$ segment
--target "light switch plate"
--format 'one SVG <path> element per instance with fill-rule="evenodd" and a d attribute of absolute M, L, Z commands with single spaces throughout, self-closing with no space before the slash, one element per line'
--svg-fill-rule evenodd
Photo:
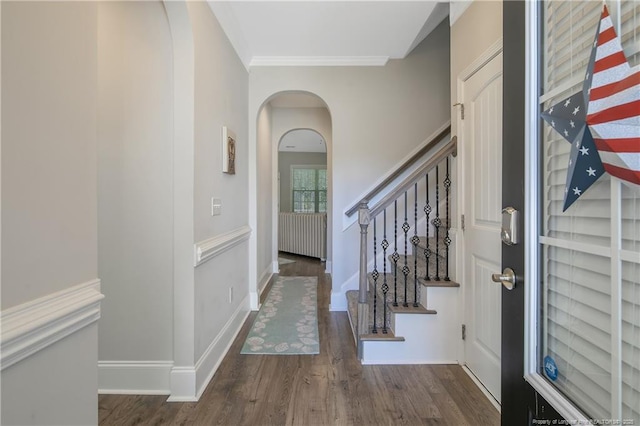
<path fill-rule="evenodd" d="M 214 216 L 221 215 L 222 211 L 222 200 L 218 198 L 211 198 L 211 216 Z"/>

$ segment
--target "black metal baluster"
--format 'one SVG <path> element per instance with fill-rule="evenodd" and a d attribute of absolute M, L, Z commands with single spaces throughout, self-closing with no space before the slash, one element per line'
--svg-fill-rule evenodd
<path fill-rule="evenodd" d="M 397 246 L 397 199 L 394 202 L 394 252 L 392 255 L 392 259 L 394 263 L 394 299 L 393 306 L 398 306 L 397 295 L 397 263 L 400 257 L 398 253 Z"/>
<path fill-rule="evenodd" d="M 382 330 L 383 334 L 387 334 L 387 295 L 389 288 L 387 282 L 387 248 L 389 247 L 389 243 L 387 239 L 386 230 L 386 208 L 383 212 L 383 240 L 381 244 L 383 251 L 383 282 L 382 287 L 383 295 L 383 321 Z"/>
<path fill-rule="evenodd" d="M 408 251 L 407 247 L 408 239 L 408 232 L 411 226 L 408 224 L 407 211 L 407 193 L 405 190 L 404 197 L 404 222 L 402 226 L 402 229 L 404 233 L 404 265 L 402 270 L 404 277 L 404 293 L 403 306 L 408 308 L 407 298 L 408 276 L 410 270 L 408 266 Z"/>
<path fill-rule="evenodd" d="M 444 281 L 450 281 L 449 272 L 449 247 L 451 243 L 451 239 L 449 234 L 450 222 L 450 213 L 449 209 L 450 193 L 451 180 L 450 176 L 449 163 L 449 156 L 446 159 L 446 174 L 445 178 L 444 183 L 446 194 L 446 222 L 445 237 L 444 241 L 446 253 L 445 256 L 446 265 L 445 276 Z"/>
<path fill-rule="evenodd" d="M 377 335 L 377 282 L 379 275 L 377 268 L 377 240 L 376 217 L 374 217 L 373 222 L 373 249 L 374 267 L 372 273 L 372 277 L 374 282 L 373 295 L 373 324 L 372 333 Z"/>
<path fill-rule="evenodd" d="M 429 239 L 430 215 L 432 208 L 429 201 L 429 172 L 425 176 L 425 181 L 426 203 L 424 209 L 426 216 L 426 247 L 424 251 L 426 266 L 425 275 L 424 279 L 427 281 L 431 280 L 429 273 L 429 262 L 431 254 Z"/>
<path fill-rule="evenodd" d="M 440 281 L 439 270 L 439 229 L 441 225 L 441 222 L 439 214 L 439 165 L 437 165 L 435 169 L 436 179 L 436 201 L 435 199 L 436 207 L 436 216 L 433 222 L 435 229 L 435 270 L 436 268 L 434 280 L 436 281 Z"/>
<path fill-rule="evenodd" d="M 417 234 L 418 210 L 418 186 L 417 181 L 414 185 L 414 235 L 411 241 L 413 245 L 414 269 L 414 298 L 413 307 L 418 307 L 418 296 L 417 292 L 418 286 L 417 264 L 418 254 L 417 248 L 420 240 Z"/>

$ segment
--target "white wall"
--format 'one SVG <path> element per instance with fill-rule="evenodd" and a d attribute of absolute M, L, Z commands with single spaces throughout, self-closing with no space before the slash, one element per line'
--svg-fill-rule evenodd
<path fill-rule="evenodd" d="M 195 236 L 196 242 L 220 236 L 248 225 L 248 127 L 248 74 L 206 2 L 189 2 L 188 8 L 193 27 L 195 54 L 195 159 L 194 204 Z M 199 360 L 212 350 L 210 345 L 221 344 L 217 341 L 228 328 L 237 328 L 249 310 L 248 287 L 248 245 L 245 241 L 196 268 L 194 309 L 195 313 L 195 361 Z M 224 124 L 236 133 L 236 175 L 222 174 L 221 129 Z M 211 217 L 211 196 L 222 199 L 222 215 Z M 222 346 L 231 343 L 222 341 Z M 230 301 L 230 290 L 234 295 Z"/>
<path fill-rule="evenodd" d="M 272 250 L 272 243 L 275 230 L 272 225 L 274 221 L 274 207 L 272 193 L 274 189 L 272 176 L 274 166 L 272 156 L 272 107 L 268 103 L 259 113 L 257 124 L 257 161 L 261 166 L 258 171 L 257 184 L 258 209 L 257 216 L 257 260 L 258 282 L 259 291 L 263 290 L 274 272 L 278 272 L 277 267 L 277 259 Z"/>
<path fill-rule="evenodd" d="M 100 327 L 99 356 L 101 361 L 165 361 L 173 359 L 173 296 L 172 264 L 173 254 L 172 227 L 173 222 L 172 159 L 172 45 L 167 19 L 162 2 L 99 2 L 98 61 L 98 89 L 99 103 L 98 126 L 98 207 L 99 269 L 105 299 Z M 101 387 L 112 387 L 106 383 L 101 383 Z"/>
<path fill-rule="evenodd" d="M 343 231 L 342 219 L 346 210 L 380 177 L 450 118 L 449 25 L 445 22 L 436 28 L 406 59 L 389 61 L 385 67 L 358 68 L 354 67 L 257 67 L 250 72 L 250 117 L 256 117 L 262 104 L 275 93 L 300 90 L 316 94 L 326 102 L 332 118 L 332 152 L 328 152 L 328 161 L 332 164 L 333 200 L 332 211 L 334 218 L 331 230 L 333 253 L 333 285 L 332 308 L 338 308 L 337 303 L 342 303 L 344 287 L 355 287 L 357 282 L 359 242 L 357 225 Z M 256 132 L 255 123 L 250 121 L 250 137 L 254 144 L 251 159 L 256 160 L 255 148 Z M 346 308 L 346 303 L 339 308 Z"/>
<path fill-rule="evenodd" d="M 97 280 L 96 115 L 97 35 L 97 4 L 89 2 L 2 2 L 2 180 L 2 354 L 3 360 L 13 347 L 4 336 L 11 322 L 7 318 L 9 312 L 25 315 L 19 328 L 30 331 L 35 299 L 62 292 L 66 295 L 58 300 L 61 311 L 73 304 L 64 291 L 79 284 Z M 0 422 L 4 424 L 97 424 L 97 325 L 92 322 L 80 325 L 63 338 L 57 335 L 55 342 L 47 346 L 45 334 L 39 330 L 30 336 L 34 353 L 10 366 L 2 365 L 2 410 Z M 88 293 L 100 296 L 98 290 L 88 289 Z M 59 313 L 53 312 L 55 319 L 62 319 Z M 76 310 L 67 313 L 75 318 Z"/>

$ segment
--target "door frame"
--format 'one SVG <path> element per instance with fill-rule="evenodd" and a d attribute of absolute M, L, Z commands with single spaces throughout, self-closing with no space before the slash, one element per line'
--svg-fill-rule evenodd
<path fill-rule="evenodd" d="M 483 67 L 503 52 L 503 37 L 500 37 L 457 76 L 457 89 L 458 99 L 462 102 L 464 98 L 464 84 Z M 467 166 L 471 160 L 466 158 L 465 149 L 459 149 L 458 181 L 459 185 L 458 198 L 459 214 L 466 214 L 468 210 L 467 193 L 465 182 Z M 470 370 L 467 366 L 467 362 L 464 341 L 460 340 L 459 359 L 464 371 L 468 374 L 497 410 L 501 412 L 501 405 Z M 467 252 L 464 231 L 460 225 L 462 232 L 460 232 L 458 258 L 456 275 L 458 277 L 465 277 Z M 460 324 L 468 324 L 465 307 L 467 299 L 470 295 L 465 285 L 462 285 L 459 305 L 460 319 Z M 464 146 L 468 129 L 465 128 L 465 122 L 462 118 L 462 114 L 456 114 L 459 144 Z"/>
<path fill-rule="evenodd" d="M 541 90 L 541 54 L 525 56 L 525 179 L 525 209 L 529 218 L 524 224 L 525 246 L 525 283 L 540 283 L 541 277 L 540 267 L 543 260 L 538 237 L 541 233 L 541 222 L 540 205 L 542 186 L 540 182 L 541 164 L 540 134 L 541 127 L 539 98 Z M 541 312 L 540 311 L 542 292 L 541 285 L 532 285 L 525 292 L 524 378 L 531 394 L 535 396 L 536 404 L 530 404 L 533 418 L 568 419 L 579 421 L 583 424 L 588 424 L 589 419 L 559 391 L 546 380 L 539 371 L 540 354 L 538 344 L 540 337 Z M 538 52 L 542 45 L 541 39 L 542 13 L 543 2 L 526 2 L 525 19 L 526 33 L 525 52 Z"/>
<path fill-rule="evenodd" d="M 504 40 L 503 61 L 503 178 L 502 199 L 503 207 L 510 206 L 521 212 L 520 230 L 531 219 L 525 207 L 525 166 L 526 123 L 531 119 L 526 110 L 526 66 L 528 46 L 524 45 L 527 41 L 528 25 L 525 1 L 504 1 L 503 6 L 503 34 Z M 523 239 L 522 243 L 509 246 L 502 244 L 502 268 L 511 267 L 516 273 L 516 286 L 512 291 L 502 287 L 502 326 L 501 387 L 502 398 L 501 425 L 531 425 L 530 394 L 524 379 L 525 319 L 525 294 L 529 284 L 524 274 L 530 269 L 525 267 L 525 248 L 531 239 L 527 234 L 521 232 Z"/>

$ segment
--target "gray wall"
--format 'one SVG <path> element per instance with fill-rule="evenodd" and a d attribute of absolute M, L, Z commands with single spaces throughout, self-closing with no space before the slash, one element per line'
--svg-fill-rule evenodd
<path fill-rule="evenodd" d="M 248 224 L 248 74 L 206 2 L 189 2 L 188 8 L 193 27 L 195 50 L 195 153 L 194 210 L 196 242 L 230 232 Z M 199 359 L 212 342 L 217 338 L 232 315 L 245 300 L 248 311 L 248 260 L 248 244 L 244 242 L 195 269 L 195 360 Z M 224 124 L 236 133 L 236 175 L 222 174 L 221 141 L 221 129 Z M 212 217 L 210 213 L 211 197 L 222 198 L 222 215 Z M 233 301 L 229 302 L 229 288 L 233 288 Z"/>
<path fill-rule="evenodd" d="M 100 328 L 100 361 L 172 360 L 172 299 L 173 220 L 172 211 L 172 64 L 171 37 L 163 5 L 159 2 L 99 2 L 98 70 L 99 120 L 98 192 L 99 270 L 105 297 Z"/>
<path fill-rule="evenodd" d="M 357 201 L 385 173 L 389 172 L 409 153 L 451 118 L 450 89 L 449 26 L 445 19 L 412 53 L 402 60 L 390 60 L 385 67 L 254 67 L 250 74 L 250 118 L 251 133 L 255 139 L 255 122 L 261 105 L 274 94 L 287 91 L 306 91 L 317 95 L 325 101 L 331 114 L 332 136 L 332 149 L 328 151 L 328 163 L 332 166 L 331 176 L 333 183 L 333 221 L 330 231 L 333 249 L 333 284 L 332 306 L 340 302 L 345 309 L 344 289 L 357 287 L 359 242 L 357 226 L 350 226 L 344 219 L 344 211 Z"/>
<path fill-rule="evenodd" d="M 458 79 L 461 72 L 466 68 L 502 36 L 502 10 L 503 6 L 501 1 L 489 1 L 487 2 L 472 2 L 470 5 L 451 27 L 451 83 L 450 87 L 452 103 L 457 102 Z M 457 135 L 457 120 L 460 112 L 455 108 L 452 112 L 452 135 Z"/>
<path fill-rule="evenodd" d="M 283 152 L 279 152 L 278 169 L 280 181 L 280 212 L 292 212 L 291 176 L 291 165 L 327 165 L 327 157 L 326 153 Z"/>
<path fill-rule="evenodd" d="M 97 274 L 96 183 L 96 5 L 63 3 L 17 2 L 2 2 L 2 247 L 2 310 L 95 278 Z"/>
<path fill-rule="evenodd" d="M 2 100 L 2 311 L 97 278 L 96 114 L 97 38 L 97 4 L 92 2 L 2 2 Z M 97 325 L 93 323 L 2 371 L 2 410 L 0 423 L 9 425 L 22 424 L 47 424 L 84 425 L 97 423 Z"/>

